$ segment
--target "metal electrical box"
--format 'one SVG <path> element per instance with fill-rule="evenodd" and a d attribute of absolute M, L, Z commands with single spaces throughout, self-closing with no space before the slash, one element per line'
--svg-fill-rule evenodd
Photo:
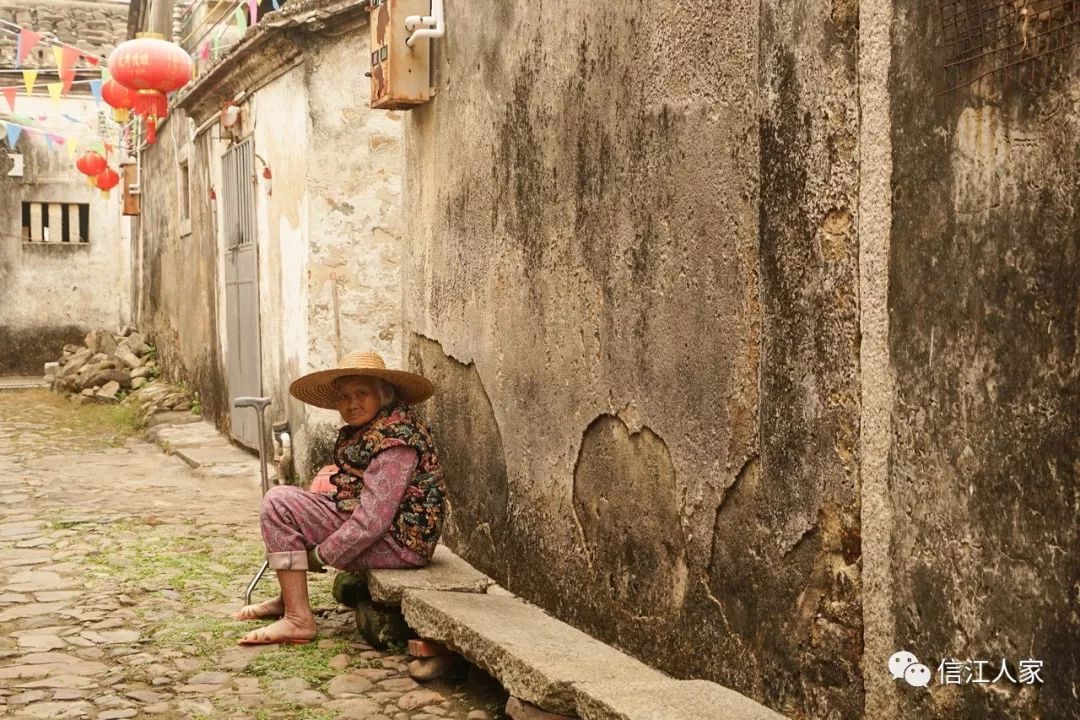
<path fill-rule="evenodd" d="M 371 107 L 378 109 L 407 109 L 429 102 L 431 98 L 430 77 L 430 39 L 420 38 L 411 48 L 405 43 L 411 34 L 405 25 L 406 16 L 427 16 L 431 11 L 431 0 L 369 0 L 371 40 Z"/>

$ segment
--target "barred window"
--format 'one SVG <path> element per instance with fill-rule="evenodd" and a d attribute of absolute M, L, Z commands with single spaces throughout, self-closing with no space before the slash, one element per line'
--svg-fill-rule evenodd
<path fill-rule="evenodd" d="M 22 202 L 22 240 L 29 243 L 80 244 L 89 244 L 89 204 L 81 203 L 54 203 Z"/>

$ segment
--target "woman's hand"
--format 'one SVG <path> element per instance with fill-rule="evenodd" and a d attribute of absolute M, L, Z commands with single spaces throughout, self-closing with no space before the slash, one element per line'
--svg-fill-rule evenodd
<path fill-rule="evenodd" d="M 314 546 L 307 551 L 308 565 L 308 572 L 326 572 L 326 569 L 322 560 L 318 554 L 318 547 Z"/>

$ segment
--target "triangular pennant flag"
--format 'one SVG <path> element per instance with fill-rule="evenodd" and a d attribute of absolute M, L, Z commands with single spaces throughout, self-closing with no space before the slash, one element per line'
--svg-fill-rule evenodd
<path fill-rule="evenodd" d="M 104 147 L 106 155 L 107 154 L 111 154 L 114 146 L 110 143 L 104 143 Z"/>
<path fill-rule="evenodd" d="M 247 20 L 241 7 L 237 7 L 234 13 L 234 16 L 237 26 L 242 34 L 247 30 Z"/>
<path fill-rule="evenodd" d="M 63 84 L 58 82 L 56 83 L 47 83 L 47 89 L 54 106 L 58 106 L 63 88 Z"/>
<path fill-rule="evenodd" d="M 55 46 L 52 48 L 54 59 L 55 64 L 58 70 L 62 68 L 63 58 L 63 46 Z"/>
<path fill-rule="evenodd" d="M 74 80 L 76 72 L 75 67 L 81 52 L 75 48 L 66 45 L 61 48 L 58 58 L 59 75 L 63 83 L 63 95 L 67 95 Z"/>
<path fill-rule="evenodd" d="M 53 143 L 62 145 L 66 143 L 67 139 L 66 136 L 59 135 L 54 133 L 47 133 L 46 136 L 47 140 L 49 140 Z"/>
<path fill-rule="evenodd" d="M 45 136 L 46 142 L 49 150 L 54 150 L 54 144 L 53 135 L 46 133 Z"/>
<path fill-rule="evenodd" d="M 100 70 L 102 82 L 108 82 L 111 78 L 111 73 L 108 66 L 102 66 Z"/>
<path fill-rule="evenodd" d="M 14 150 L 23 128 L 19 125 L 10 123 L 6 125 L 7 142 L 9 149 Z"/>
<path fill-rule="evenodd" d="M 274 10 L 278 10 L 280 9 L 280 5 L 278 1 L 279 0 L 271 0 Z"/>
<path fill-rule="evenodd" d="M 201 59 L 206 60 L 210 58 L 210 45 L 209 40 L 203 43 L 200 49 L 199 56 Z"/>
<path fill-rule="evenodd" d="M 73 137 L 68 137 L 66 145 L 68 153 L 69 159 L 73 159 L 75 155 L 78 144 L 77 138 Z"/>
<path fill-rule="evenodd" d="M 27 29 L 20 29 L 17 46 L 17 65 L 20 65 L 26 58 L 41 39 L 42 35 Z"/>
<path fill-rule="evenodd" d="M 99 65 L 100 59 L 95 55 L 88 54 L 86 53 L 82 53 L 81 56 L 91 65 L 95 66 Z"/>
<path fill-rule="evenodd" d="M 102 101 L 102 90 L 103 80 L 97 79 L 88 81 L 95 103 L 100 104 Z"/>
<path fill-rule="evenodd" d="M 38 70 L 23 70 L 22 72 L 28 97 L 33 95 L 33 88 L 38 74 Z"/>
<path fill-rule="evenodd" d="M 14 112 L 17 93 L 17 87 L 3 87 L 3 93 L 11 111 Z"/>
<path fill-rule="evenodd" d="M 258 20 L 258 0 L 247 0 L 251 26 L 257 24 Z"/>

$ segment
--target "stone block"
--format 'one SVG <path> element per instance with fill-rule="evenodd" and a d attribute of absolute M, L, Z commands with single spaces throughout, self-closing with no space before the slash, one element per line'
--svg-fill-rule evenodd
<path fill-rule="evenodd" d="M 553 713 L 544 710 L 531 704 L 522 701 L 515 697 L 510 697 L 506 705 L 505 710 L 506 714 L 513 720 L 572 720 L 577 717 Z"/>
<path fill-rule="evenodd" d="M 368 570 L 368 585 L 373 601 L 386 604 L 399 604 L 405 592 L 409 590 L 433 590 L 472 593 L 483 593 L 494 581 L 457 556 L 445 546 L 439 544 L 428 566 L 417 569 L 385 570 Z"/>
<path fill-rule="evenodd" d="M 370 602 L 371 598 L 365 581 L 362 577 L 340 570 L 335 576 L 332 588 L 332 596 L 341 604 L 353 608 L 357 608 L 361 602 Z"/>
<path fill-rule="evenodd" d="M 402 645 L 415 635 L 409 627 L 399 608 L 391 606 L 384 606 L 368 601 L 361 601 L 357 607 L 356 614 L 357 626 L 360 633 L 369 644 L 376 648 L 386 650 L 392 645 Z"/>

